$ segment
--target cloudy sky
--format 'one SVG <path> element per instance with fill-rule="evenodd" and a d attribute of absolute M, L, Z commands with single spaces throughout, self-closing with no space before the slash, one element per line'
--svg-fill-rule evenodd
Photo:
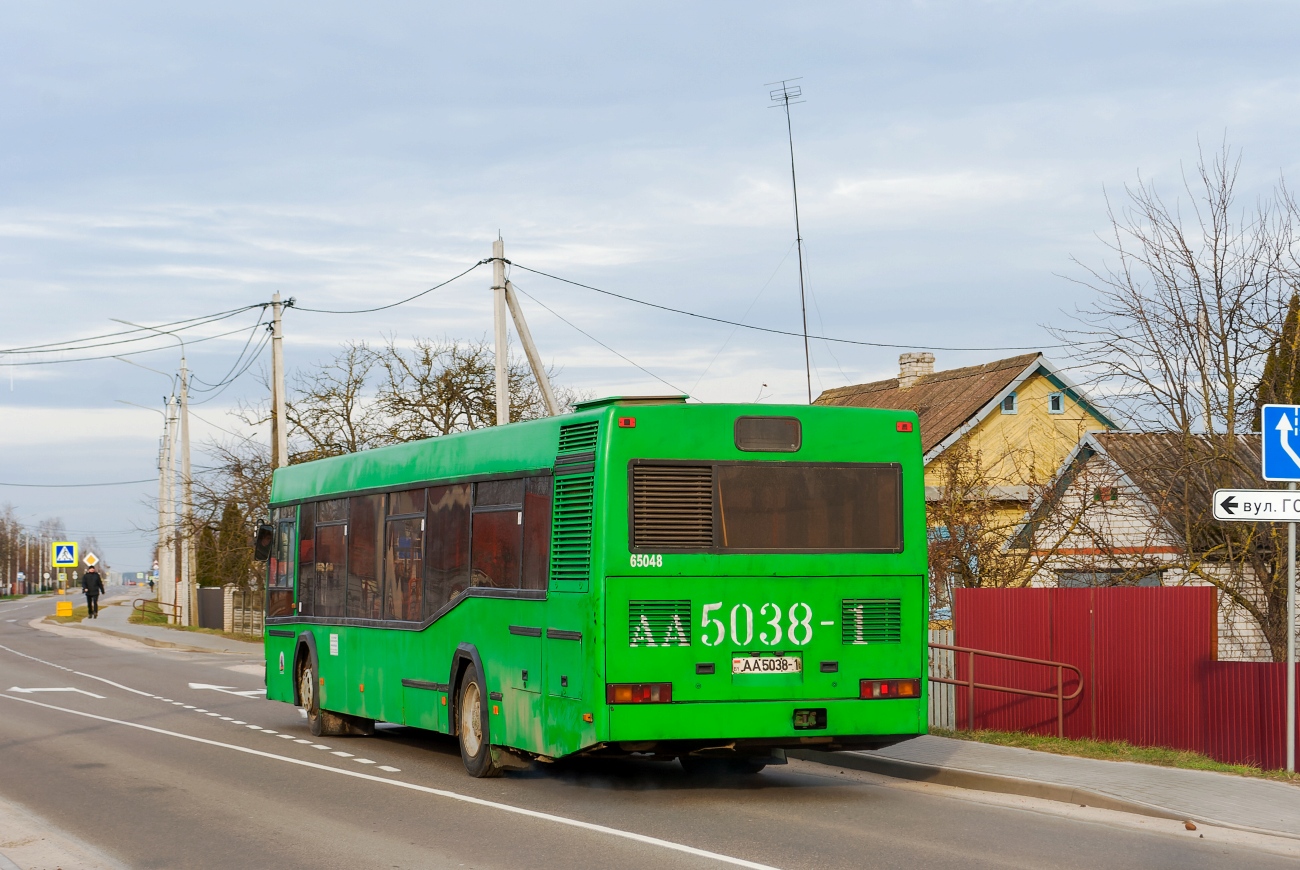
<path fill-rule="evenodd" d="M 976 363 L 1032 347 L 1068 362 L 1046 329 L 1090 296 L 1072 259 L 1101 264 L 1106 192 L 1117 198 L 1140 171 L 1173 197 L 1200 144 L 1243 149 L 1242 188 L 1249 198 L 1283 174 L 1295 180 L 1299 82 L 1294 49 L 1300 10 L 1292 3 L 1213 2 L 535 3 L 35 3 L 0 1 L 0 350 L 126 330 L 111 318 L 158 325 L 268 300 L 276 290 L 307 308 L 358 308 L 398 300 L 439 282 L 487 256 L 499 230 L 514 262 L 660 304 L 776 329 L 800 328 L 785 116 L 769 108 L 768 81 L 798 76 L 807 101 L 793 108 L 812 333 L 895 346 L 813 345 L 813 390 L 892 376 L 905 347 L 982 348 L 936 351 L 940 368 Z M 536 341 L 564 384 L 600 394 L 684 391 L 706 402 L 803 400 L 802 343 L 654 311 L 514 270 Z M 160 416 L 124 402 L 159 408 L 168 378 L 112 359 L 57 363 L 80 355 L 0 354 L 0 482 L 50 485 L 145 479 L 154 476 Z M 347 316 L 290 311 L 285 326 L 289 367 L 307 368 L 349 339 L 482 336 L 490 331 L 490 271 L 482 268 L 452 286 L 385 313 Z M 26 522 L 57 515 L 81 538 L 93 532 L 121 571 L 148 567 L 153 484 L 106 487 L 0 487 L 0 495 Z M 193 338 L 243 331 L 192 345 L 188 358 L 197 378 L 220 384 L 251 333 L 257 311 L 186 333 Z M 222 391 L 196 394 L 196 466 L 204 440 L 244 429 L 227 414 L 237 401 L 259 398 L 258 364 Z M 170 373 L 179 365 L 175 343 L 161 338 L 131 360 Z M 574 329 L 575 325 L 653 374 L 653 378 Z"/>

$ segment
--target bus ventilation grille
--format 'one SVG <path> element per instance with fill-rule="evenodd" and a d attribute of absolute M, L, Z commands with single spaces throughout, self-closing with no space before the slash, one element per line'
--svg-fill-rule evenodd
<path fill-rule="evenodd" d="M 593 452 L 596 447 L 599 424 L 598 420 L 585 423 L 567 425 L 560 428 L 558 452 L 562 454 L 577 452 Z"/>
<path fill-rule="evenodd" d="M 634 600 L 629 602 L 629 629 L 630 647 L 691 646 L 691 602 L 687 600 Z"/>
<path fill-rule="evenodd" d="M 844 599 L 842 603 L 842 640 L 844 644 L 897 643 L 901 638 L 901 601 L 897 599 Z"/>
<path fill-rule="evenodd" d="M 560 581 L 588 581 L 590 574 L 594 504 L 594 476 L 593 472 L 559 474 L 558 466 L 554 484 L 550 578 L 552 583 Z M 594 453 L 597 441 L 599 421 L 588 422 L 560 427 L 559 450 L 561 454 Z"/>
<path fill-rule="evenodd" d="M 632 471 L 633 547 L 645 549 L 711 549 L 714 543 L 712 466 L 634 465 Z"/>

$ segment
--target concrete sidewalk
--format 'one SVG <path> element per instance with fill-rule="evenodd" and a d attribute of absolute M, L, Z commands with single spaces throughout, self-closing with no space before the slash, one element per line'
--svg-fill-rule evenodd
<path fill-rule="evenodd" d="M 102 607 L 98 619 L 66 624 L 66 627 L 83 629 L 136 640 L 156 647 L 196 652 L 225 653 L 256 657 L 263 656 L 263 644 L 259 641 L 242 641 L 211 634 L 157 626 L 133 624 L 127 621 L 132 611 L 131 599 L 114 601 Z"/>
<path fill-rule="evenodd" d="M 860 769 L 897 777 L 974 789 L 1022 795 L 1167 818 L 1187 820 L 1236 829 L 1300 839 L 1300 787 L 1285 783 L 1212 772 L 1177 769 L 1127 762 L 1087 759 L 933 736 L 923 736 L 882 750 L 840 753 L 804 752 L 791 754 L 830 765 Z"/>

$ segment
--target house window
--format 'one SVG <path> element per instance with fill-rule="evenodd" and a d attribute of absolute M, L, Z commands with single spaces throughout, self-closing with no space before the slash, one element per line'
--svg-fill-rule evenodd
<path fill-rule="evenodd" d="M 1106 487 L 1098 487 L 1094 489 L 1093 498 L 1093 502 L 1118 502 L 1119 487 L 1109 486 Z"/>
<path fill-rule="evenodd" d="M 1063 393 L 1059 392 L 1054 392 L 1049 394 L 1048 405 L 1049 414 L 1064 414 L 1064 400 Z"/>
<path fill-rule="evenodd" d="M 1001 410 L 1003 414 L 1017 414 L 1017 400 L 1016 393 L 1012 392 L 1007 395 L 1001 402 Z"/>

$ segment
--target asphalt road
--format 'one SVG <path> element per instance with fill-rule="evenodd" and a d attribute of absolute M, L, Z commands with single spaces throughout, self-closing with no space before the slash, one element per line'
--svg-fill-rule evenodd
<path fill-rule="evenodd" d="M 411 729 L 384 726 L 374 738 L 312 738 L 297 709 L 256 696 L 262 686 L 260 658 L 165 651 L 65 628 L 56 633 L 29 626 L 31 619 L 53 611 L 53 600 L 0 602 L 0 797 L 52 822 L 131 868 L 537 868 L 647 870 L 736 866 L 794 868 L 1150 868 L 1295 867 L 1297 858 L 1256 848 L 1260 841 L 1216 831 L 1204 838 L 1171 822 L 912 783 L 810 763 L 769 768 L 759 776 L 701 781 L 687 777 L 676 764 L 575 761 L 486 781 L 466 776 L 453 740 Z"/>

